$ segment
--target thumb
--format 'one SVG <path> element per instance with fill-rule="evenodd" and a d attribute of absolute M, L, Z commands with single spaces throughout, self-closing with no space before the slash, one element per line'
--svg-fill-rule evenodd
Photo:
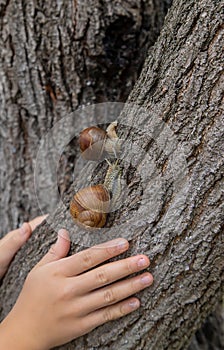
<path fill-rule="evenodd" d="M 23 223 L 23 225 L 18 229 L 14 230 L 10 232 L 0 240 L 0 279 L 1 279 L 7 270 L 10 263 L 16 253 L 29 237 L 30 236 L 32 231 L 31 226 L 27 223 Z"/>
<path fill-rule="evenodd" d="M 58 237 L 56 243 L 53 245 L 51 247 L 48 252 L 39 262 L 36 266 L 37 267 L 41 266 L 60 259 L 66 257 L 69 251 L 70 247 L 70 239 L 68 231 L 64 229 L 60 229 L 58 232 Z"/>
<path fill-rule="evenodd" d="M 47 215 L 43 215 L 36 218 L 28 222 L 23 223 L 23 225 L 19 228 L 10 232 L 3 237 L 0 241 L 0 279 L 3 277 L 7 270 L 10 263 L 14 256 L 21 247 L 28 240 L 31 235 L 32 231 L 45 219 L 46 219 Z"/>
<path fill-rule="evenodd" d="M 42 223 L 48 216 L 48 214 L 46 215 L 39 216 L 35 218 L 30 221 L 29 220 L 29 224 L 31 228 L 32 232 L 36 229 L 36 227 Z"/>

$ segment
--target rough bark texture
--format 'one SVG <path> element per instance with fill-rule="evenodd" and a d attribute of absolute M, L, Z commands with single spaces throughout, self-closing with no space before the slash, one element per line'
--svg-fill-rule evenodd
<path fill-rule="evenodd" d="M 219 350 L 224 348 L 224 318 L 223 305 L 220 303 L 214 313 L 213 313 L 209 316 L 201 329 L 197 331 L 195 336 L 193 338 L 190 345 L 189 350 Z"/>
<path fill-rule="evenodd" d="M 1 48 L 0 57 L 1 121 L 0 175 L 1 197 L 0 205 L 1 221 L 0 234 L 3 234 L 29 218 L 39 214 L 33 187 L 33 172 L 37 150 L 41 138 L 56 122 L 76 109 L 79 105 L 105 101 L 125 101 L 135 82 L 145 58 L 148 47 L 153 44 L 162 25 L 170 0 L 147 0 L 143 1 L 133 0 L 120 0 L 46 1 L 2 0 L 0 4 L 0 44 Z M 64 162 L 61 172 L 61 179 L 66 173 L 68 181 L 61 187 L 62 192 L 68 187 L 73 169 L 73 153 L 70 152 Z M 51 186 L 51 178 L 44 178 L 46 188 Z"/>
<path fill-rule="evenodd" d="M 144 252 L 150 256 L 155 282 L 152 288 L 141 293 L 142 306 L 139 311 L 123 319 L 100 327 L 90 334 L 60 348 L 67 349 L 186 349 L 192 336 L 216 305 L 223 295 L 223 224 L 224 220 L 223 207 L 223 116 L 221 106 L 223 94 L 222 58 L 221 49 L 223 45 L 223 28 L 220 15 L 223 10 L 221 1 L 205 1 L 182 0 L 174 2 L 158 41 L 150 51 L 139 79 L 128 101 L 147 108 L 150 113 L 140 115 L 138 109 L 127 106 L 120 118 L 119 132 L 128 142 L 137 143 L 139 148 L 145 151 L 154 165 L 153 169 L 146 161 L 146 157 L 137 153 L 131 158 L 136 166 L 131 169 L 128 163 L 123 162 L 123 171 L 127 173 L 128 195 L 124 204 L 113 217 L 113 227 L 104 229 L 104 240 L 117 235 L 129 237 L 131 247 L 128 255 Z M 26 275 L 29 270 L 47 250 L 56 237 L 55 231 L 45 223 L 36 230 L 30 241 L 18 254 L 3 282 L 2 291 L 2 318 L 8 312 L 15 301 Z M 90 234 L 83 235 L 72 223 L 65 208 L 59 207 L 52 221 L 57 229 L 62 224 L 70 229 L 73 240 L 72 253 L 90 244 L 92 239 Z M 187 167 L 180 184 L 176 185 L 179 174 L 179 154 L 183 154 Z M 171 149 L 168 140 L 164 146 L 161 136 L 163 130 L 170 130 L 173 142 Z M 150 189 L 157 183 L 162 184 L 155 197 L 150 197 Z M 137 201 L 143 205 L 132 208 L 133 194 L 137 197 L 142 192 L 142 197 Z M 147 169 L 155 171 L 156 175 L 149 180 L 146 175 Z M 67 205 L 74 189 L 72 186 L 64 199 Z M 142 168 L 147 181 L 142 182 L 138 174 Z M 126 125 L 138 127 L 130 130 Z M 125 226 L 125 220 L 129 220 L 129 225 Z M 39 103 L 34 101 L 32 108 Z M 124 226 L 115 227 L 123 222 Z"/>

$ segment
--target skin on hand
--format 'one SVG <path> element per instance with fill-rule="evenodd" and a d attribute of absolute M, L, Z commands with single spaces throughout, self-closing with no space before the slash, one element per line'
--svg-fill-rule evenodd
<path fill-rule="evenodd" d="M 135 256 L 98 266 L 105 261 L 126 251 L 129 246 L 127 240 L 121 238 L 95 246 L 66 258 L 71 244 L 66 230 L 59 230 L 58 238 L 56 243 L 36 266 L 32 269 L 27 278 L 21 293 L 15 305 L 0 327 L 0 348 L 29 350 L 45 350 L 68 342 L 89 332 L 98 326 L 110 321 L 121 317 L 137 309 L 140 304 L 138 299 L 130 296 L 152 284 L 153 278 L 151 274 L 147 272 L 131 278 L 124 278 L 131 274 L 147 268 L 150 260 L 144 255 Z"/>
<path fill-rule="evenodd" d="M 27 223 L 23 223 L 23 225 L 19 228 L 10 232 L 3 237 L 0 241 L 0 279 L 3 277 L 7 270 L 9 266 L 11 261 L 17 252 L 22 246 L 29 238 L 34 229 L 45 219 L 46 219 L 47 215 L 43 215 L 45 216 L 39 216 Z"/>

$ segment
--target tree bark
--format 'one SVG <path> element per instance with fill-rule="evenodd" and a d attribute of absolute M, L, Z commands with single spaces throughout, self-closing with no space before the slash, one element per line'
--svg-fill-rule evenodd
<path fill-rule="evenodd" d="M 209 316 L 204 324 L 201 329 L 197 331 L 195 335 L 191 341 L 191 346 L 190 344 L 189 350 L 220 350 L 224 348 L 224 312 L 223 305 L 220 303 L 215 311 Z"/>
<path fill-rule="evenodd" d="M 0 236 L 24 221 L 39 214 L 33 183 L 33 173 L 38 145 L 44 134 L 61 119 L 76 109 L 80 105 L 105 101 L 125 101 L 135 82 L 145 58 L 147 50 L 154 42 L 161 28 L 170 0 L 120 0 L 113 2 L 107 0 L 59 1 L 44 1 L 2 0 L 0 6 L 0 16 L 1 30 L 0 45 L 2 49 L 0 55 L 1 117 L 0 179 L 1 189 L 1 199 L 0 203 L 1 221 Z M 68 152 L 60 174 L 63 184 L 59 189 L 63 192 L 70 186 L 73 170 L 73 152 Z M 50 177 L 42 179 L 46 187 L 53 185 Z M 62 180 L 66 177 L 67 182 Z"/>
<path fill-rule="evenodd" d="M 223 179 L 223 117 L 221 105 L 223 95 L 222 84 L 223 80 L 222 69 L 223 28 L 220 15 L 223 7 L 220 0 L 209 3 L 205 1 L 175 1 L 167 17 L 162 31 L 154 47 L 150 50 L 141 74 L 119 119 L 119 134 L 125 141 L 127 145 L 136 145 L 136 152 L 132 156 L 132 168 L 129 162 L 122 158 L 123 173 L 126 177 L 128 194 L 123 205 L 108 221 L 111 226 L 102 231 L 106 235 L 84 233 L 73 225 L 67 210 L 70 199 L 75 187 L 71 186 L 64 199 L 65 207 L 59 206 L 55 214 L 49 221 L 53 228 L 45 223 L 35 231 L 30 241 L 18 254 L 3 282 L 2 291 L 2 318 L 6 315 L 15 301 L 27 273 L 30 269 L 48 249 L 56 236 L 55 230 L 61 226 L 61 222 L 70 230 L 73 241 L 71 253 L 75 252 L 91 244 L 93 239 L 104 240 L 117 235 L 129 238 L 130 248 L 128 255 L 144 252 L 152 259 L 151 269 L 155 280 L 153 287 L 141 293 L 142 306 L 140 310 L 125 318 L 103 326 L 76 341 L 58 348 L 63 349 L 186 349 L 192 336 L 216 305 L 223 295 L 223 232 L 224 222 L 222 193 Z M 104 165 L 100 165 L 96 171 L 104 171 Z M 128 156 L 127 146 L 122 157 Z M 143 107 L 143 111 L 135 105 Z"/>

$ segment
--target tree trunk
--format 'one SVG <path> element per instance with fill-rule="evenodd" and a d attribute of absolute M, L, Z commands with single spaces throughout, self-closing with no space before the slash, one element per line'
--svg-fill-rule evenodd
<path fill-rule="evenodd" d="M 220 303 L 215 311 L 209 316 L 201 329 L 197 331 L 191 342 L 191 344 L 189 348 L 189 350 L 220 350 L 224 348 L 224 309 L 222 304 Z"/>
<path fill-rule="evenodd" d="M 6 315 L 15 301 L 28 271 L 48 249 L 55 239 L 57 230 L 62 224 L 69 229 L 73 242 L 71 252 L 75 252 L 97 241 L 103 241 L 119 235 L 129 238 L 130 244 L 128 255 L 143 252 L 149 256 L 152 262 L 151 267 L 155 282 L 151 288 L 140 293 L 142 307 L 136 312 L 124 318 L 105 325 L 87 335 L 59 349 L 186 349 L 192 336 L 216 305 L 223 295 L 223 228 L 224 216 L 222 196 L 223 176 L 223 116 L 221 112 L 222 92 L 222 65 L 223 29 L 220 15 L 223 9 L 221 1 L 212 1 L 209 5 L 207 1 L 180 0 L 174 2 L 165 22 L 163 29 L 154 47 L 150 50 L 140 77 L 132 92 L 126 105 L 119 118 L 118 134 L 125 142 L 121 162 L 123 177 L 126 181 L 126 195 L 120 209 L 109 216 L 108 227 L 99 232 L 89 234 L 74 226 L 67 210 L 71 196 L 79 183 L 73 184 L 64 196 L 64 205 L 59 205 L 54 216 L 36 230 L 29 242 L 17 255 L 2 284 L 2 318 Z M 32 100 L 21 98 L 21 92 L 16 94 L 21 104 L 15 103 L 19 111 L 29 109 L 30 114 L 37 106 L 41 107 L 41 95 L 36 97 L 28 107 L 23 105 Z M 94 176 L 102 176 L 105 166 L 104 162 L 98 166 Z M 66 108 L 60 100 L 57 105 L 64 117 Z M 27 96 L 32 96 L 32 89 L 27 88 Z M 65 74 L 63 83 L 69 84 Z M 50 90 L 50 97 L 55 96 L 54 91 Z M 55 114 L 55 106 L 52 110 Z"/>
<path fill-rule="evenodd" d="M 148 49 L 154 42 L 161 28 L 170 0 L 121 0 L 114 2 L 105 0 L 61 1 L 29 1 L 17 0 L 13 1 L 3 0 L 0 5 L 0 19 L 1 31 L 0 44 L 2 49 L 0 53 L 1 119 L 0 175 L 1 195 L 0 209 L 1 215 L 1 223 L 0 236 L 26 220 L 39 214 L 33 183 L 33 173 L 38 145 L 42 136 L 61 119 L 76 109 L 80 105 L 105 101 L 125 101 L 135 82 L 144 61 Z M 74 153 L 69 152 L 61 170 L 61 179 L 67 179 L 60 188 L 63 193 L 71 183 Z M 48 189 L 53 184 L 50 177 L 42 179 Z"/>

